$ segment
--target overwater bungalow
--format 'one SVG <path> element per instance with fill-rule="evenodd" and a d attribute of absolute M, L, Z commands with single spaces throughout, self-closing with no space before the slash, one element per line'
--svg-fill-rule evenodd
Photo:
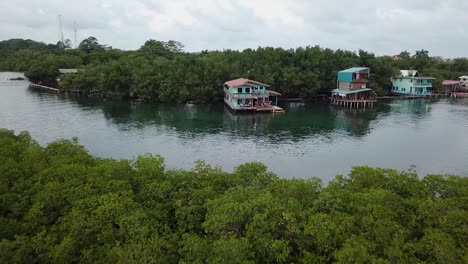
<path fill-rule="evenodd" d="M 444 90 L 447 93 L 457 92 L 461 92 L 462 91 L 461 86 L 461 82 L 457 80 L 444 80 L 442 83 Z"/>
<path fill-rule="evenodd" d="M 368 82 L 370 73 L 370 68 L 366 67 L 354 67 L 338 72 L 337 81 L 337 87 L 331 91 L 331 99 L 332 104 L 337 105 L 348 107 L 361 107 L 372 106 L 375 101 L 375 94 L 373 90 L 367 87 Z"/>
<path fill-rule="evenodd" d="M 435 78 L 427 76 L 421 76 L 417 70 L 400 70 L 400 74 L 397 76 L 391 78 L 392 85 L 391 90 L 391 94 L 402 95 L 419 95 L 423 96 L 432 94 L 432 85 L 435 79 Z"/>
<path fill-rule="evenodd" d="M 239 78 L 224 83 L 224 88 L 225 96 L 224 101 L 229 108 L 235 112 L 240 111 L 274 112 L 284 112 L 284 110 L 277 106 L 278 98 L 281 94 L 275 91 L 269 90 L 270 86 L 260 82 L 243 78 Z"/>
<path fill-rule="evenodd" d="M 443 81 L 443 85 L 446 92 L 450 94 L 451 97 L 457 98 L 459 97 L 464 98 L 468 97 L 468 76 L 460 76 L 458 81 L 454 80 L 447 80 Z"/>

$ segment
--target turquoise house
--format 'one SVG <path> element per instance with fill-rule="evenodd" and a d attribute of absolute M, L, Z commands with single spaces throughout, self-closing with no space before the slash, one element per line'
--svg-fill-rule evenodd
<path fill-rule="evenodd" d="M 391 78 L 392 85 L 391 90 L 391 94 L 408 95 L 432 95 L 432 86 L 435 79 L 432 77 L 422 76 L 415 70 L 400 70 L 400 75 Z"/>
<path fill-rule="evenodd" d="M 285 111 L 277 106 L 278 98 L 281 94 L 277 92 L 267 89 L 271 86 L 260 82 L 243 78 L 239 78 L 224 83 L 224 90 L 225 94 L 224 101 L 233 111 L 237 111 L 241 110 L 246 111 L 255 111 L 278 112 Z"/>

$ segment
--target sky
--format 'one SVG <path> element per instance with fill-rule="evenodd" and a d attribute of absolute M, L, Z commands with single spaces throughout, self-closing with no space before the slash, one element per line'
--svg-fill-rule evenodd
<path fill-rule="evenodd" d="M 15 38 L 26 38 L 53 44 L 59 40 L 58 25 L 58 14 L 62 15 L 64 37 L 74 40 L 73 24 L 76 20 L 78 42 L 90 36 L 96 37 L 101 44 L 106 44 L 118 49 L 138 49 L 148 39 L 181 41 L 186 51 L 195 52 L 206 50 L 242 49 L 270 46 L 274 47 L 293 48 L 310 45 L 318 45 L 324 48 L 341 49 L 356 51 L 363 49 L 379 55 L 395 55 L 406 49 L 412 53 L 416 50 L 424 49 L 429 51 L 431 56 L 454 57 L 468 57 L 468 0 L 265 0 L 77 0 L 73 1 L 53 0 L 0 0 L 0 40 Z"/>

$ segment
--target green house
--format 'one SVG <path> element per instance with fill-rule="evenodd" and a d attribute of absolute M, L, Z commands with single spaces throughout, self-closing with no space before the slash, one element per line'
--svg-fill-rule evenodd
<path fill-rule="evenodd" d="M 400 70 L 400 74 L 397 76 L 391 78 L 392 85 L 391 90 L 391 94 L 408 95 L 432 95 L 432 86 L 435 78 L 426 76 L 422 76 L 415 70 Z"/>

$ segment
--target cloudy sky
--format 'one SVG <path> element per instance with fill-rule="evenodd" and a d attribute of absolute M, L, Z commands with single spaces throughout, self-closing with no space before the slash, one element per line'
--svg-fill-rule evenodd
<path fill-rule="evenodd" d="M 73 1 L 53 0 L 0 0 L 0 40 L 12 38 L 28 38 L 55 44 L 58 39 L 57 15 L 62 14 L 64 37 L 73 40 L 73 21 L 76 21 L 79 41 L 89 36 L 95 36 L 100 43 L 123 49 L 138 49 L 147 39 L 168 40 L 177 40 L 185 44 L 185 50 L 190 51 L 255 48 L 259 46 L 269 46 L 289 48 L 310 45 L 318 45 L 329 48 L 353 50 L 364 49 L 380 55 L 398 54 L 402 50 L 414 51 L 422 48 L 430 51 L 430 55 L 449 57 L 468 57 L 468 0 L 271 0 L 77 0 Z"/>

